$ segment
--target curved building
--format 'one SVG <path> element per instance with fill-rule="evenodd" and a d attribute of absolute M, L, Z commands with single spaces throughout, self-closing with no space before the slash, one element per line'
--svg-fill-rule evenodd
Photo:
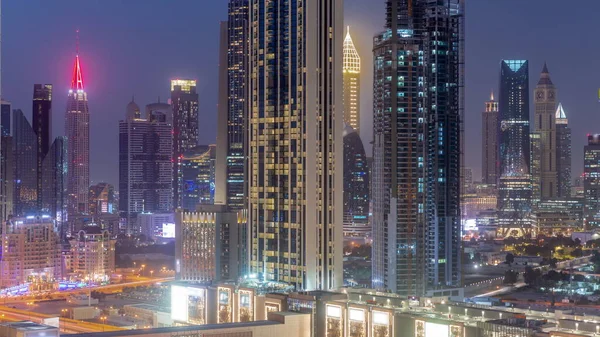
<path fill-rule="evenodd" d="M 363 144 L 358 132 L 349 125 L 345 127 L 343 136 L 344 146 L 344 210 L 343 225 L 345 237 L 366 237 L 370 236 L 371 228 L 369 224 L 369 203 L 370 199 L 369 186 L 369 173 L 367 159 Z"/>

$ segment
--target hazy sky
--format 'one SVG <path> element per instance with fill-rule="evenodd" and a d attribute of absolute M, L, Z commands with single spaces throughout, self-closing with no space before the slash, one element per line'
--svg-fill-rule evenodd
<path fill-rule="evenodd" d="M 4 0 L 2 11 L 2 55 L 3 97 L 13 103 L 13 108 L 21 108 L 30 118 L 33 83 L 52 83 L 54 87 L 53 108 L 53 136 L 63 135 L 64 115 L 75 51 L 75 30 L 80 29 L 80 55 L 91 114 L 91 168 L 92 182 L 106 181 L 118 185 L 118 120 L 123 118 L 126 105 L 133 95 L 141 107 L 159 98 L 164 101 L 169 97 L 169 80 L 176 77 L 197 79 L 200 99 L 200 141 L 204 144 L 215 142 L 216 132 L 217 77 L 219 21 L 226 19 L 227 0 Z M 466 99 L 467 165 L 474 169 L 474 177 L 479 180 L 481 157 L 481 112 L 491 90 L 498 88 L 499 61 L 504 58 L 530 59 L 531 89 L 537 82 L 544 61 L 546 61 L 573 130 L 573 176 L 581 174 L 583 148 L 587 133 L 600 133 L 600 118 L 597 91 L 600 86 L 600 45 L 598 41 L 600 0 L 571 0 L 578 5 L 565 7 L 565 0 L 467 0 L 466 67 Z M 362 137 L 367 146 L 371 138 L 372 36 L 383 28 L 384 0 L 345 0 L 345 16 L 362 59 Z"/>

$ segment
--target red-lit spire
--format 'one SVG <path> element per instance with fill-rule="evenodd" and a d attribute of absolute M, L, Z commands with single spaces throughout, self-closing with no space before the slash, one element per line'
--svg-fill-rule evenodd
<path fill-rule="evenodd" d="M 77 30 L 76 51 L 76 57 L 73 71 L 71 87 L 72 90 L 84 90 L 83 83 L 83 81 L 81 69 L 79 58 L 79 30 Z"/>

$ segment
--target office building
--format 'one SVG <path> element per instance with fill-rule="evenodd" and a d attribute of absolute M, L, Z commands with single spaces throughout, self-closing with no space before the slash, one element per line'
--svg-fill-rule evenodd
<path fill-rule="evenodd" d="M 499 147 L 500 170 L 498 204 L 498 225 L 504 228 L 503 232 L 518 235 L 523 232 L 529 232 L 531 228 L 532 192 L 532 183 L 530 171 L 530 164 L 531 158 L 530 149 L 529 106 L 529 83 L 528 60 L 503 60 L 501 63 L 499 105 L 500 130 Z"/>
<path fill-rule="evenodd" d="M 583 180 L 584 194 L 584 223 L 587 229 L 594 229 L 600 226 L 600 134 L 588 135 L 588 143 L 584 148 L 584 176 Z"/>
<path fill-rule="evenodd" d="M 166 122 L 167 116 L 157 110 L 150 110 L 150 114 L 143 119 L 137 118 L 135 114 L 127 114 L 128 119 L 119 122 L 119 210 L 126 219 L 129 233 L 135 233 L 134 229 L 136 221 L 136 214 L 143 212 L 166 212 L 171 211 L 173 204 L 172 177 L 173 171 L 172 154 L 173 146 L 172 126 Z M 126 113 L 137 109 L 131 103 L 126 108 Z"/>
<path fill-rule="evenodd" d="M 360 57 L 355 47 L 352 39 L 350 35 L 350 27 L 348 26 L 345 38 L 343 44 L 343 90 L 344 122 L 349 125 L 360 135 L 360 72 L 361 62 Z"/>
<path fill-rule="evenodd" d="M 177 80 L 171 80 L 171 104 L 173 112 L 173 133 L 172 144 L 173 148 L 172 153 L 173 162 L 172 173 L 173 205 L 175 208 L 180 207 L 179 202 L 180 200 L 178 184 L 179 180 L 179 161 L 183 153 L 195 147 L 198 143 L 198 131 L 199 127 L 198 112 L 198 95 L 196 91 L 196 80 Z"/>
<path fill-rule="evenodd" d="M 13 212 L 14 184 L 15 182 L 14 173 L 13 140 L 11 128 L 11 105 L 9 101 L 0 100 L 0 221 L 6 221 Z"/>
<path fill-rule="evenodd" d="M 482 182 L 486 184 L 497 184 L 498 180 L 498 176 L 497 172 L 499 163 L 498 154 L 498 106 L 498 102 L 495 101 L 493 91 L 490 96 L 490 100 L 485 103 L 485 110 L 482 115 Z"/>
<path fill-rule="evenodd" d="M 178 210 L 175 215 L 175 235 L 176 241 L 175 262 L 176 280 L 195 282 L 198 283 L 225 280 L 236 280 L 241 276 L 240 272 L 243 264 L 242 256 L 246 255 L 239 248 L 246 246 L 241 243 L 246 237 L 242 235 L 246 220 L 244 216 L 244 211 L 235 212 L 227 210 L 227 205 L 198 205 L 197 210 L 188 211 Z"/>
<path fill-rule="evenodd" d="M 67 99 L 67 109 L 65 119 L 65 134 L 67 139 L 68 173 L 67 171 L 68 201 L 68 212 L 69 216 L 74 216 L 77 214 L 88 213 L 88 199 L 90 180 L 90 117 L 87 94 L 84 88 L 83 78 L 79 55 L 78 52 L 75 59 L 71 84 Z"/>
<path fill-rule="evenodd" d="M 536 208 L 538 204 L 542 199 L 541 189 L 542 179 L 542 152 L 543 152 L 541 140 L 541 134 L 538 132 L 531 132 L 530 135 L 530 166 L 532 185 L 532 195 L 531 200 L 533 208 Z"/>
<path fill-rule="evenodd" d="M 103 182 L 90 186 L 89 195 L 89 213 L 92 215 L 98 215 L 106 213 L 112 213 L 116 212 L 114 190 L 114 186 L 107 183 Z"/>
<path fill-rule="evenodd" d="M 157 122 L 161 122 L 166 123 L 173 126 L 173 110 L 170 104 L 166 103 L 161 103 L 159 98 L 157 102 L 146 105 L 145 110 L 146 116 L 150 116 L 150 120 L 156 120 Z"/>
<path fill-rule="evenodd" d="M 557 184 L 557 196 L 560 198 L 569 198 L 571 195 L 571 130 L 569 126 L 567 117 L 562 105 L 560 102 L 555 114 L 556 128 L 556 160 Z"/>
<path fill-rule="evenodd" d="M 69 240 L 70 250 L 66 265 L 66 271 L 71 279 L 82 280 L 87 280 L 93 282 L 108 282 L 112 274 L 115 270 L 115 248 L 116 240 L 111 238 L 109 231 L 101 229 L 99 226 L 87 226 L 75 234 L 71 240 Z"/>
<path fill-rule="evenodd" d="M 138 228 L 139 226 L 138 232 L 143 235 L 148 239 L 157 241 L 159 238 L 168 239 L 175 239 L 175 213 L 140 213 L 137 217 Z"/>
<path fill-rule="evenodd" d="M 11 130 L 11 103 L 8 101 L 1 99 L 0 100 L 0 123 L 1 135 L 4 136 L 8 136 L 12 135 Z"/>
<path fill-rule="evenodd" d="M 43 176 L 42 171 L 43 161 L 50 148 L 51 143 L 52 113 L 52 84 L 34 84 L 32 118 L 32 126 L 37 138 L 37 173 L 38 207 L 41 207 L 42 199 L 42 192 Z"/>
<path fill-rule="evenodd" d="M 185 152 L 179 162 L 179 172 L 180 181 L 178 185 L 180 190 L 178 194 L 182 200 L 179 203 L 181 208 L 188 211 L 196 209 L 197 204 L 214 204 L 215 186 L 215 169 L 216 145 L 199 145 Z"/>
<path fill-rule="evenodd" d="M 217 175 L 215 197 L 215 203 L 228 205 L 232 210 L 239 210 L 245 208 L 245 152 L 247 148 L 246 141 L 245 126 L 247 114 L 247 88 L 246 84 L 248 60 L 249 0 L 229 0 L 228 11 L 228 21 L 221 23 L 221 32 L 219 94 L 219 108 L 217 146 Z"/>
<path fill-rule="evenodd" d="M 373 288 L 388 289 L 403 295 L 420 295 L 443 288 L 456 288 L 461 286 L 460 259 L 460 237 L 461 147 L 461 128 L 463 71 L 462 64 L 463 9 L 461 1 L 430 2 L 420 1 L 386 1 L 386 29 L 374 37 L 374 100 L 373 228 Z"/>
<path fill-rule="evenodd" d="M 0 260 L 0 287 L 10 287 L 26 283 L 31 283 L 39 290 L 54 290 L 55 280 L 61 277 L 60 239 L 55 221 L 48 216 L 31 215 L 23 218 L 14 218 L 4 224 L 2 232 L 2 256 Z"/>
<path fill-rule="evenodd" d="M 556 89 L 550 77 L 546 64 L 544 65 L 540 78 L 534 92 L 534 101 L 535 111 L 534 120 L 535 130 L 540 136 L 541 157 L 540 178 L 540 189 L 541 199 L 545 200 L 556 198 L 558 193 L 558 189 L 556 165 L 557 160 L 556 121 L 555 116 L 557 104 Z"/>
<path fill-rule="evenodd" d="M 250 0 L 250 43 L 248 77 L 249 107 L 248 138 L 249 144 L 248 177 L 250 260 L 250 273 L 259 275 L 263 280 L 286 282 L 300 289 L 330 289 L 342 286 L 343 196 L 343 129 L 342 92 L 343 7 L 341 0 L 314 0 L 284 3 L 263 0 Z"/>
<path fill-rule="evenodd" d="M 14 166 L 14 177 L 15 181 L 14 188 L 14 215 L 21 216 L 35 214 L 39 211 L 38 207 L 38 183 L 37 176 L 38 172 L 37 161 L 37 137 L 31 125 L 21 110 L 13 110 L 13 144 Z"/>
<path fill-rule="evenodd" d="M 344 228 L 344 236 L 349 238 L 356 237 L 364 239 L 371 236 L 371 232 L 369 222 L 369 205 L 370 201 L 369 190 L 369 172 L 367 159 L 362 141 L 357 131 L 347 124 L 344 130 L 344 220 L 343 224 Z"/>
<path fill-rule="evenodd" d="M 45 214 L 49 214 L 56 222 L 61 241 L 65 241 L 67 236 L 70 234 L 68 220 L 68 193 L 67 181 L 68 163 L 68 151 L 67 146 L 68 142 L 65 136 L 55 138 L 42 162 L 42 198 L 41 211 Z"/>

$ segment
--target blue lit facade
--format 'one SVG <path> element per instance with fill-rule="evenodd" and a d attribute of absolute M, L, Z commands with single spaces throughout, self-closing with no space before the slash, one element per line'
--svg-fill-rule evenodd
<path fill-rule="evenodd" d="M 198 204 L 214 204 L 215 180 L 215 146 L 210 146 L 200 145 L 186 152 L 180 162 L 180 188 L 182 201 L 181 202 L 181 208 L 188 211 L 195 211 Z"/>
<path fill-rule="evenodd" d="M 461 149 L 460 141 L 462 105 L 462 60 L 463 8 L 459 1 L 389 0 L 386 5 L 386 30 L 374 37 L 374 128 L 372 196 L 373 208 L 373 288 L 388 289 L 403 295 L 421 295 L 438 289 L 459 287 L 461 283 L 460 264 L 460 186 Z"/>

